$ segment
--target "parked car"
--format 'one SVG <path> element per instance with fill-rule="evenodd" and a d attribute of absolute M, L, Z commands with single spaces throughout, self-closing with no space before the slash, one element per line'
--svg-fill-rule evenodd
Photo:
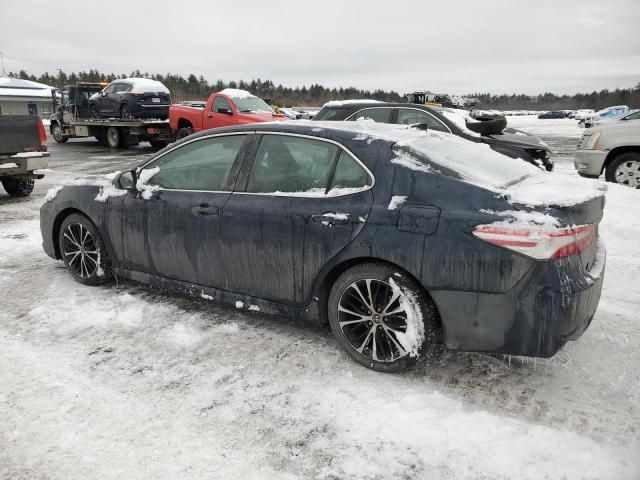
<path fill-rule="evenodd" d="M 640 119 L 640 110 L 630 110 L 629 112 L 621 113 L 617 115 L 604 117 L 600 118 L 594 119 L 589 120 L 588 124 L 588 128 L 592 128 L 596 126 L 619 121 L 625 121 L 636 120 Z"/>
<path fill-rule="evenodd" d="M 169 110 L 170 127 L 179 140 L 195 132 L 218 127 L 282 120 L 287 119 L 284 115 L 276 114 L 268 104 L 263 100 L 246 91 L 228 88 L 210 95 L 204 107 L 179 105 L 172 105 Z"/>
<path fill-rule="evenodd" d="M 452 109 L 415 104 L 378 102 L 369 100 L 328 102 L 312 120 L 316 121 L 352 121 L 362 119 L 370 119 L 377 122 L 407 125 L 413 124 L 419 127 L 453 134 L 476 143 L 487 143 L 493 150 L 515 159 L 521 159 L 547 170 L 552 170 L 551 152 L 547 144 L 537 137 L 518 131 L 505 129 L 506 119 L 499 115 L 490 115 L 482 118 L 488 118 L 490 122 L 481 122 L 471 118 L 465 110 Z M 485 132 L 485 126 L 492 127 Z M 499 124 L 497 129 L 493 127 Z"/>
<path fill-rule="evenodd" d="M 160 82 L 146 78 L 127 78 L 115 80 L 101 91 L 91 96 L 89 100 L 90 115 L 97 118 L 104 117 L 113 117 L 126 119 L 133 118 L 151 118 L 166 119 L 168 115 L 168 110 L 171 103 L 170 93 L 167 87 Z"/>
<path fill-rule="evenodd" d="M 604 192 L 595 189 L 596 184 L 548 174 L 523 162 L 514 162 L 489 148 L 443 132 L 423 132 L 406 126 L 376 124 L 372 122 L 274 122 L 213 129 L 187 137 L 151 157 L 137 168 L 117 175 L 110 181 L 66 186 L 40 207 L 43 246 L 49 256 L 60 260 L 79 283 L 97 285 L 116 276 L 233 305 L 240 308 L 325 323 L 328 321 L 339 343 L 354 360 L 373 370 L 396 371 L 413 365 L 442 340 L 449 349 L 551 357 L 569 340 L 576 340 L 590 324 L 600 297 L 605 256 L 597 231 L 603 213 Z M 570 182 L 595 186 L 585 193 Z"/>
<path fill-rule="evenodd" d="M 607 181 L 621 184 L 634 188 L 640 188 L 640 121 L 619 121 L 601 125 L 585 131 L 579 141 L 575 155 L 574 165 L 579 174 L 586 177 L 598 178 L 603 172 Z"/>
<path fill-rule="evenodd" d="M 629 112 L 629 107 L 625 105 L 620 105 L 618 106 L 608 107 L 597 112 L 590 116 L 585 117 L 584 119 L 579 122 L 579 126 L 583 126 L 586 128 L 590 128 L 594 124 L 599 121 L 606 118 L 614 117 L 619 115 L 624 114 Z"/>
<path fill-rule="evenodd" d="M 592 116 L 595 112 L 595 110 L 591 109 L 580 109 L 578 110 L 577 110 L 573 118 L 576 120 L 580 121 L 584 120 L 588 117 Z"/>
<path fill-rule="evenodd" d="M 549 111 L 538 115 L 538 119 L 557 119 L 566 118 L 566 115 L 564 111 Z"/>
<path fill-rule="evenodd" d="M 47 149 L 47 139 L 43 122 L 35 115 L 0 115 L 0 182 L 7 193 L 13 196 L 27 196 L 31 194 L 34 188 L 34 180 L 43 178 L 45 174 L 37 172 L 37 170 L 46 168 L 49 161 L 49 153 Z"/>

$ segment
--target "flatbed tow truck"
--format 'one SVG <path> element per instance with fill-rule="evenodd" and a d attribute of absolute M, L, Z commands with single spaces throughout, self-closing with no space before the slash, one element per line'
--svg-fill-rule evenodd
<path fill-rule="evenodd" d="M 78 138 L 95 137 L 100 144 L 114 148 L 125 148 L 129 146 L 136 145 L 141 141 L 148 141 L 153 147 L 162 147 L 174 139 L 168 120 L 139 118 L 92 118 L 89 108 L 89 97 L 103 89 L 107 83 L 99 83 L 79 82 L 73 85 L 65 86 L 62 93 L 61 103 L 56 113 L 50 117 L 50 131 L 55 141 L 59 143 L 65 143 L 70 138 Z"/>

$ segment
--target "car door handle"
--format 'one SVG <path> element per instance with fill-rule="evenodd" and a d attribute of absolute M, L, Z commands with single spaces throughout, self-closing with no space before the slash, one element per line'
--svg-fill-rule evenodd
<path fill-rule="evenodd" d="M 215 117 L 212 116 L 214 115 L 209 114 L 208 116 L 207 114 L 207 118 L 211 118 L 210 119 Z"/>
<path fill-rule="evenodd" d="M 333 212 L 327 212 L 329 213 L 311 215 L 312 220 L 316 222 L 325 222 L 329 225 L 340 224 L 348 224 L 348 214 L 341 213 L 341 214 Z"/>
<path fill-rule="evenodd" d="M 191 208 L 191 214 L 198 216 L 211 216 L 218 215 L 219 211 L 219 207 L 212 207 L 204 205 L 198 205 Z"/>

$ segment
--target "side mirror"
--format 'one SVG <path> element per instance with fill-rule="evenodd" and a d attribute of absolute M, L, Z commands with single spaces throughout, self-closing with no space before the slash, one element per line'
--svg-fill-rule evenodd
<path fill-rule="evenodd" d="M 102 91 L 101 90 L 100 95 L 101 97 L 105 97 L 107 95 L 106 92 Z"/>
<path fill-rule="evenodd" d="M 426 123 L 417 123 L 419 124 L 415 124 L 411 125 L 411 127 L 416 129 L 426 131 L 429 129 L 429 125 Z"/>
<path fill-rule="evenodd" d="M 113 181 L 113 185 L 118 188 L 128 190 L 135 188 L 136 182 L 136 178 L 135 171 L 125 171 L 116 176 Z"/>
<path fill-rule="evenodd" d="M 217 111 L 217 113 L 225 114 L 230 115 L 234 114 L 233 113 L 231 109 L 223 108 L 218 108 Z"/>

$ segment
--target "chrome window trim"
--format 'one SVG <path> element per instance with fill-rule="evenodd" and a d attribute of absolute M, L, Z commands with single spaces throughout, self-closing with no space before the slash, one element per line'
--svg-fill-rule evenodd
<path fill-rule="evenodd" d="M 249 135 L 256 132 L 250 131 L 234 132 L 211 134 L 195 138 L 175 146 L 169 150 L 153 158 L 136 170 L 140 171 L 146 168 L 150 164 L 170 153 L 186 145 L 199 141 L 207 139 L 225 136 L 240 135 Z M 194 192 L 197 193 L 231 193 L 234 192 L 230 190 L 228 191 L 198 190 L 180 189 L 174 189 L 159 187 L 158 191 Z"/>
<path fill-rule="evenodd" d="M 425 110 L 420 109 L 413 107 L 395 107 L 399 110 L 402 109 L 409 110 L 413 110 L 426 114 L 434 119 L 439 123 L 446 129 L 448 133 L 452 133 L 451 129 L 443 122 L 435 116 L 429 112 Z M 403 124 L 396 124 L 399 125 L 405 125 Z"/>
<path fill-rule="evenodd" d="M 329 195 L 330 190 L 322 196 L 311 194 L 305 195 L 304 192 L 283 192 L 279 193 L 269 192 L 240 192 L 234 191 L 233 194 L 248 195 L 253 195 L 277 197 L 290 198 L 314 198 L 318 199 L 335 198 L 362 193 L 371 190 L 375 185 L 375 178 L 373 174 L 363 162 L 352 152 L 344 145 L 336 141 L 321 137 L 310 135 L 284 132 L 258 131 L 253 132 L 262 135 L 276 135 L 311 139 L 336 145 L 339 149 L 346 152 L 357 164 L 361 166 L 369 177 L 371 184 L 359 191 L 335 195 Z"/>
<path fill-rule="evenodd" d="M 399 107 L 381 106 L 376 106 L 374 107 L 365 107 L 355 112 L 348 117 L 343 120 L 344 121 L 351 121 L 352 118 L 361 112 L 368 110 L 381 109 L 387 109 L 391 110 L 390 115 L 390 119 L 394 108 L 398 108 Z M 387 123 L 385 122 L 378 122 L 381 123 Z"/>

